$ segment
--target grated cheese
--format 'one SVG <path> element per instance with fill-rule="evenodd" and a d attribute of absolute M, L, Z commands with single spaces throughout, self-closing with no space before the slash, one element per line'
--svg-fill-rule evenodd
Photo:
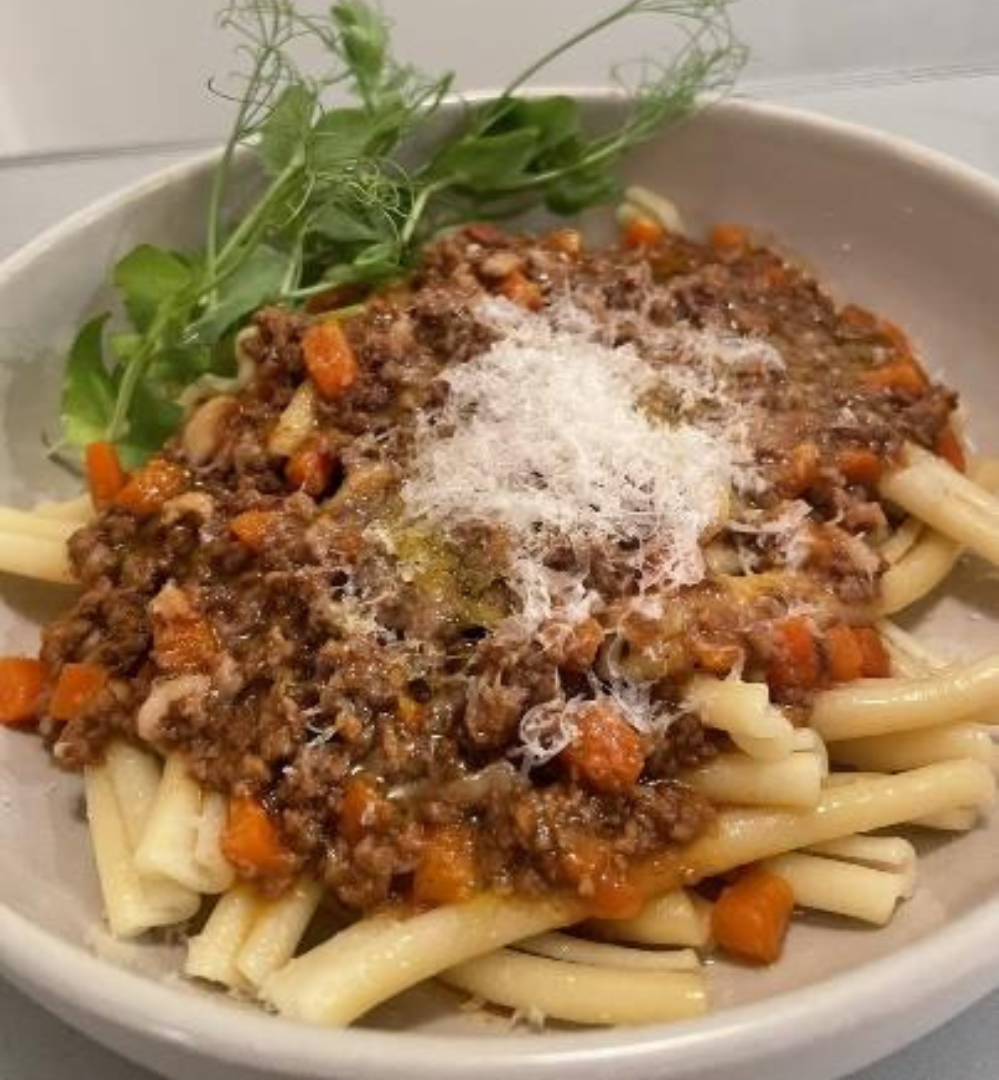
<path fill-rule="evenodd" d="M 493 302 L 488 313 L 504 334 L 490 349 L 445 375 L 450 394 L 441 414 L 422 429 L 413 472 L 402 493 L 411 513 L 449 527 L 470 521 L 505 527 L 531 558 L 554 536 L 588 544 L 637 539 L 647 566 L 655 567 L 655 580 L 678 586 L 698 583 L 706 571 L 699 541 L 717 523 L 725 505 L 732 472 L 732 451 L 724 438 L 688 422 L 673 426 L 651 419 L 639 402 L 661 377 L 630 345 L 612 347 L 594 340 L 586 314 L 566 308 L 561 319 L 533 315 Z"/>

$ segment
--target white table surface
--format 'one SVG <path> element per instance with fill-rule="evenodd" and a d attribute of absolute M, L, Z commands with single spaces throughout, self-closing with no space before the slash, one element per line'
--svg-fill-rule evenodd
<path fill-rule="evenodd" d="M 764 88 L 768 96 L 913 137 L 999 176 L 999 68 L 985 64 L 979 68 L 926 69 L 849 79 L 775 80 Z M 190 152 L 179 148 L 159 151 L 113 152 L 84 155 L 58 154 L 0 163 L 0 255 L 7 253 L 45 227 L 95 198 Z M 152 1075 L 99 1048 L 35 1006 L 14 989 L 0 982 L 0 1080 L 153 1080 Z M 850 1080 L 995 1080 L 999 1075 L 999 992 L 931 1036 L 855 1076 Z"/>

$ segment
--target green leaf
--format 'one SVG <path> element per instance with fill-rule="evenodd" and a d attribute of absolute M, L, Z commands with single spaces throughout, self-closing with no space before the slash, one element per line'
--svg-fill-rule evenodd
<path fill-rule="evenodd" d="M 620 193 L 620 184 L 615 174 L 598 167 L 586 169 L 582 168 L 569 172 L 546 185 L 544 192 L 544 201 L 547 208 L 558 214 L 571 215 L 589 207 L 612 201 Z"/>
<path fill-rule="evenodd" d="M 292 83 L 282 92 L 266 121 L 261 125 L 259 150 L 268 171 L 272 174 L 280 173 L 301 149 L 310 130 L 316 105 L 316 95 L 310 87 L 299 83 Z"/>
<path fill-rule="evenodd" d="M 534 99 L 515 99 L 502 108 L 496 120 L 488 126 L 487 131 L 498 133 L 530 128 L 536 131 L 535 153 L 538 157 L 570 140 L 577 139 L 582 131 L 578 105 L 574 99 L 562 94 L 549 97 Z"/>
<path fill-rule="evenodd" d="M 331 202 L 320 209 L 311 221 L 311 229 L 326 239 L 338 243 L 346 243 L 376 241 L 383 239 L 390 224 L 385 219 L 363 214 L 360 210 L 352 207 L 348 209 L 340 204 Z"/>
<path fill-rule="evenodd" d="M 192 272 L 190 266 L 176 254 L 151 245 L 140 245 L 123 257 L 114 267 L 113 282 L 122 294 L 126 309 L 136 329 L 144 330 L 151 322 L 160 304 L 175 297 L 192 284 Z"/>
<path fill-rule="evenodd" d="M 163 443 L 175 432 L 183 416 L 183 409 L 165 396 L 148 381 L 139 381 L 132 399 L 128 417 L 128 431 L 118 445 L 119 452 L 125 465 L 130 468 L 142 463 L 152 454 L 162 447 Z"/>
<path fill-rule="evenodd" d="M 358 0 L 344 0 L 331 7 L 331 17 L 340 31 L 343 51 L 361 97 L 370 107 L 382 83 L 387 61 L 389 39 L 387 22 L 374 7 Z"/>
<path fill-rule="evenodd" d="M 238 320 L 266 302 L 279 296 L 293 256 L 266 245 L 260 245 L 251 252 L 236 272 L 222 282 L 214 301 L 203 316 L 191 328 L 185 344 L 212 345 Z"/>
<path fill-rule="evenodd" d="M 524 128 L 506 133 L 465 139 L 446 149 L 437 159 L 434 170 L 435 179 L 446 180 L 457 186 L 480 192 L 501 190 L 521 176 L 537 152 L 538 130 L 531 128 Z"/>
<path fill-rule="evenodd" d="M 310 166 L 320 171 L 370 156 L 376 146 L 387 133 L 385 125 L 379 125 L 368 112 L 358 109 L 336 109 L 322 115 L 312 129 L 308 153 Z"/>
<path fill-rule="evenodd" d="M 90 320 L 81 328 L 71 348 L 65 369 L 60 410 L 60 416 L 65 438 L 79 447 L 103 439 L 114 408 L 115 391 L 112 379 L 104 363 L 102 344 L 103 331 L 109 315 L 104 313 Z"/>
<path fill-rule="evenodd" d="M 147 378 L 155 383 L 173 384 L 179 389 L 214 370 L 215 364 L 212 347 L 205 345 L 177 345 L 164 348 L 154 355 L 147 370 Z"/>

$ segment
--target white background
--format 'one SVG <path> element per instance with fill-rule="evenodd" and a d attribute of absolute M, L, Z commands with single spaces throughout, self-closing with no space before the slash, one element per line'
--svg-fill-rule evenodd
<path fill-rule="evenodd" d="M 101 194 L 212 142 L 226 129 L 226 105 L 205 92 L 208 77 L 230 70 L 229 42 L 214 30 L 215 0 L 0 0 L 0 256 L 47 225 Z M 740 0 L 735 9 L 740 30 L 754 52 L 741 86 L 744 92 L 797 104 L 913 137 L 999 175 L 999 0 Z M 463 87 L 494 85 L 578 25 L 607 10 L 614 0 L 383 0 L 395 20 L 400 54 L 432 71 L 452 67 Z M 0 1080 L 151 1080 L 149 1075 L 92 1046 L 0 983 Z M 999 1075 L 999 995 L 913 1047 L 853 1080 L 992 1080 Z M 660 21 L 646 19 L 564 61 L 545 81 L 601 82 L 610 59 L 634 58 L 655 45 Z"/>

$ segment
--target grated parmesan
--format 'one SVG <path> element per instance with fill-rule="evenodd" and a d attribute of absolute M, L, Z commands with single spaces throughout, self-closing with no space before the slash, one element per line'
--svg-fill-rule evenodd
<path fill-rule="evenodd" d="M 732 451 L 724 438 L 689 423 L 671 425 L 651 419 L 639 402 L 662 378 L 630 345 L 615 347 L 594 340 L 586 314 L 564 310 L 562 319 L 533 315 L 493 301 L 485 315 L 504 331 L 493 347 L 445 375 L 450 394 L 441 414 L 422 428 L 412 475 L 402 492 L 411 513 L 447 527 L 474 521 L 507 528 L 530 560 L 555 536 L 581 544 L 637 540 L 647 565 L 654 568 L 655 580 L 677 586 L 695 584 L 705 575 L 700 539 L 717 522 L 726 503 L 732 472 Z"/>

